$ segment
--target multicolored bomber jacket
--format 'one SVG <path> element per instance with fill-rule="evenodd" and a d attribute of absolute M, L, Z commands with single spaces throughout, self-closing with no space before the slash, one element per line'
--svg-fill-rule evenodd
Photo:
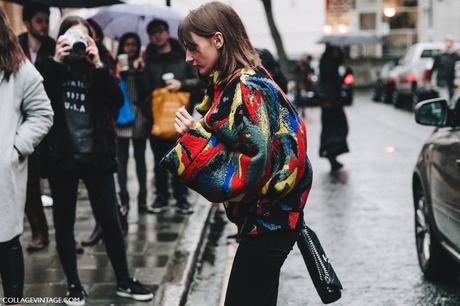
<path fill-rule="evenodd" d="M 249 234 L 257 234 L 298 229 L 303 219 L 303 210 L 311 187 L 312 177 L 312 170 L 307 154 L 307 138 L 305 125 L 289 102 L 287 98 L 263 68 L 251 69 L 246 68 L 238 70 L 225 85 L 219 79 L 218 73 L 214 74 L 210 87 L 202 102 L 195 109 L 204 116 L 196 126 L 181 137 L 175 147 L 162 159 L 162 165 L 178 176 L 190 187 L 212 202 L 223 202 L 230 220 L 240 226 L 249 220 Z"/>

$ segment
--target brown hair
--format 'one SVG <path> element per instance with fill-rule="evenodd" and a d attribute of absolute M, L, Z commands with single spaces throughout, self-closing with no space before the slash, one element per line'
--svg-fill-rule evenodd
<path fill-rule="evenodd" d="M 191 32 L 202 37 L 210 38 L 217 32 L 223 33 L 224 43 L 215 69 L 221 73 L 221 81 L 226 82 L 229 80 L 233 72 L 241 68 L 248 67 L 253 69 L 260 65 L 260 59 L 249 39 L 244 26 L 241 20 L 233 8 L 220 2 L 214 1 L 201 6 L 188 14 L 179 26 L 178 33 L 179 39 L 186 49 L 193 50 L 196 46 L 192 39 Z"/>
<path fill-rule="evenodd" d="M 24 53 L 18 42 L 18 40 L 12 29 L 4 11 L 0 6 L 0 72 L 3 72 L 6 80 L 8 80 L 11 75 L 12 74 L 19 70 L 22 63 L 25 59 Z"/>

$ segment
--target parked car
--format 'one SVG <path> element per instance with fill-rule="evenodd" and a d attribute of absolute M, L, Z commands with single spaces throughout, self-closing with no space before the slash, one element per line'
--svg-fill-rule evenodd
<path fill-rule="evenodd" d="M 456 109 L 449 109 L 445 100 L 437 98 L 422 102 L 417 105 L 415 111 L 415 119 L 419 124 L 437 127 L 424 145 L 418 158 L 412 180 L 415 217 L 415 234 L 416 246 L 420 268 L 428 279 L 435 280 L 442 280 L 455 279 L 460 273 L 460 133 L 460 100 L 457 101 Z"/>
<path fill-rule="evenodd" d="M 348 106 L 353 104 L 354 94 L 354 87 L 355 79 L 353 71 L 350 67 L 341 66 L 339 69 L 339 74 L 341 78 L 342 82 L 340 96 L 341 101 L 343 104 Z M 311 76 L 312 88 L 311 90 L 307 91 L 302 95 L 299 95 L 294 98 L 295 104 L 299 107 L 317 106 L 320 104 L 318 95 L 319 77 L 318 66 L 314 67 L 315 74 Z"/>
<path fill-rule="evenodd" d="M 395 83 L 394 70 L 397 65 L 399 60 L 395 59 L 384 64 L 378 73 L 377 79 L 374 84 L 373 89 L 373 93 L 372 97 L 373 101 L 386 103 L 390 104 L 392 103 L 393 95 L 395 87 Z"/>
<path fill-rule="evenodd" d="M 432 84 L 429 79 L 430 72 L 433 66 L 435 56 L 439 54 L 444 48 L 444 44 L 440 42 L 438 43 L 417 43 L 411 46 L 403 57 L 393 71 L 394 90 L 392 102 L 397 107 L 402 107 L 412 109 L 418 102 L 439 96 L 436 89 Z M 455 44 L 454 49 L 460 49 L 460 44 Z"/>
<path fill-rule="evenodd" d="M 353 104 L 354 92 L 354 87 L 355 79 L 353 71 L 350 67 L 342 67 L 339 69 L 339 73 L 342 78 L 341 95 L 341 99 L 344 105 L 351 105 Z"/>

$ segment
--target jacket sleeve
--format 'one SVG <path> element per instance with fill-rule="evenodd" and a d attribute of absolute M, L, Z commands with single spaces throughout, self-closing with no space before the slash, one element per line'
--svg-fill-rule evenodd
<path fill-rule="evenodd" d="M 210 110 L 201 123 L 194 129 L 180 138 L 175 148 L 163 159 L 162 164 L 179 176 L 187 185 L 201 194 L 212 202 L 235 201 L 254 197 L 266 180 L 266 174 L 269 170 L 269 149 L 270 137 L 267 112 L 261 92 L 242 82 L 237 81 L 230 85 L 225 90 L 221 99 Z"/>
<path fill-rule="evenodd" d="M 14 146 L 22 156 L 27 156 L 33 153 L 34 149 L 46 135 L 50 129 L 53 123 L 53 111 L 48 97 L 43 86 L 43 79 L 31 63 L 27 61 L 20 69 L 19 77 L 23 85 L 21 111 L 23 115 L 23 121 L 16 133 L 15 143 Z"/>
<path fill-rule="evenodd" d="M 94 71 L 94 79 L 93 83 L 94 89 L 94 93 L 97 101 L 103 101 L 108 107 L 114 116 L 123 103 L 123 95 L 119 86 L 113 75 L 112 75 L 107 67 L 96 69 Z"/>
<path fill-rule="evenodd" d="M 431 82 L 432 78 L 432 77 L 434 73 L 438 68 L 439 62 L 439 55 L 435 57 L 432 68 L 429 73 L 428 78 Z"/>

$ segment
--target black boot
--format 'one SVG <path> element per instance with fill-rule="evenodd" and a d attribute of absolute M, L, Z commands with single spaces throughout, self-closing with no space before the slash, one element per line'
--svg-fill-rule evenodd
<path fill-rule="evenodd" d="M 336 172 L 343 168 L 343 164 L 337 161 L 336 158 L 337 157 L 330 157 L 328 158 L 331 165 L 331 172 Z"/>
<path fill-rule="evenodd" d="M 92 246 L 96 245 L 102 238 L 102 228 L 99 223 L 96 223 L 96 225 L 91 234 L 87 239 L 82 241 L 81 244 L 81 245 L 85 247 Z"/>

